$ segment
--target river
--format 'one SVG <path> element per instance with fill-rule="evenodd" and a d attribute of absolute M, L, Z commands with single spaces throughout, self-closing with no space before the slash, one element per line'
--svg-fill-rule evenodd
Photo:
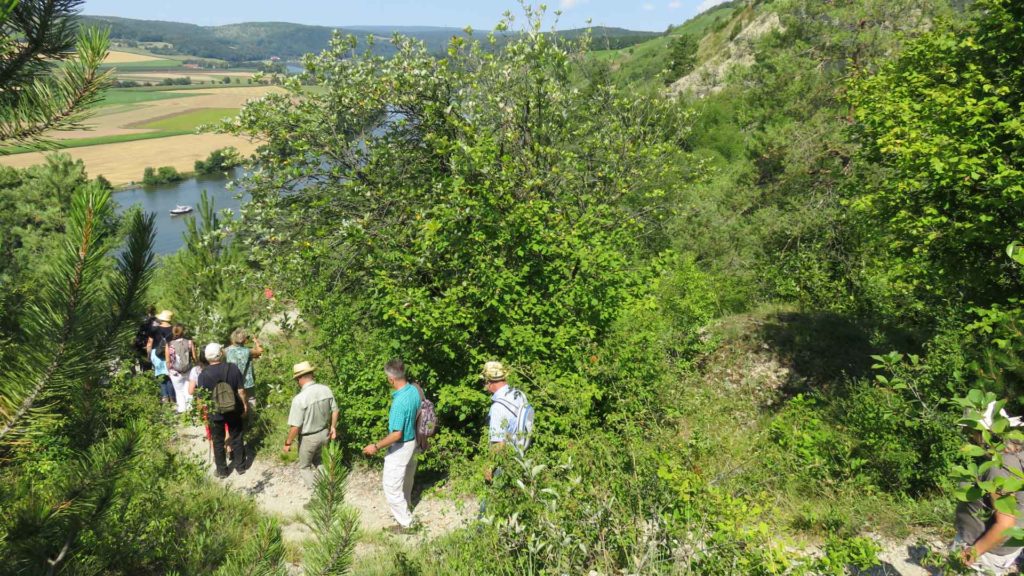
<path fill-rule="evenodd" d="M 159 255 L 171 254 L 176 251 L 184 244 L 183 235 L 188 220 L 192 219 L 195 213 L 179 216 L 173 216 L 168 212 L 177 205 L 190 205 L 197 210 L 202 190 L 205 189 L 218 211 L 225 208 L 233 209 L 237 213 L 241 202 L 236 196 L 237 190 L 226 190 L 229 180 L 238 178 L 242 173 L 241 168 L 237 168 L 226 177 L 221 175 L 201 176 L 166 185 L 138 187 L 115 192 L 112 197 L 119 204 L 118 213 L 136 204 L 140 204 L 144 211 L 156 213 L 156 236 L 154 246 L 155 253 Z"/>

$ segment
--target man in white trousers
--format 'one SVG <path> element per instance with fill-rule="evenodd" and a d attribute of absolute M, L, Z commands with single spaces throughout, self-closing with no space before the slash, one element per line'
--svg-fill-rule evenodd
<path fill-rule="evenodd" d="M 390 509 L 398 525 L 390 529 L 393 532 L 403 534 L 410 532 L 413 526 L 413 517 L 410 510 L 411 496 L 416 465 L 416 420 L 421 404 L 421 400 L 418 389 L 407 380 L 404 364 L 398 359 L 392 359 L 385 366 L 385 375 L 393 390 L 388 422 L 388 434 L 382 439 L 363 448 L 363 454 L 371 456 L 386 448 L 387 452 L 384 463 L 383 476 L 383 490 Z"/>

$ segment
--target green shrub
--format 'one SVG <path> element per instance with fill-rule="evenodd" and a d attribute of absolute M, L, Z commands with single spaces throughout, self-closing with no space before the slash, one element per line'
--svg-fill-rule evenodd
<path fill-rule="evenodd" d="M 793 476 L 804 479 L 813 478 L 822 478 L 834 481 L 848 477 L 856 472 L 857 464 L 851 457 L 852 447 L 851 440 L 825 419 L 825 414 L 819 409 L 819 403 L 812 398 L 798 395 L 788 401 L 784 409 L 771 420 L 769 427 L 769 439 L 782 450 L 772 467 L 774 471 L 784 476 Z M 804 484 L 811 491 L 823 488 L 819 482 Z"/>
<path fill-rule="evenodd" d="M 185 178 L 173 166 L 163 166 L 155 170 L 151 167 L 145 167 L 142 183 L 147 186 L 158 185 L 176 182 Z"/>
<path fill-rule="evenodd" d="M 194 166 L 196 174 L 202 175 L 223 173 L 241 164 L 242 160 L 241 156 L 236 148 L 232 147 L 226 147 L 212 151 L 208 156 L 206 160 L 196 160 Z"/>

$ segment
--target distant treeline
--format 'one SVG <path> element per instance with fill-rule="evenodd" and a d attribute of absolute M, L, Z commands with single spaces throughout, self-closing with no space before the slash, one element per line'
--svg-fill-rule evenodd
<path fill-rule="evenodd" d="M 139 20 L 100 16 L 82 16 L 82 25 L 110 28 L 110 37 L 116 41 L 169 43 L 172 47 L 155 47 L 148 49 L 155 54 L 184 54 L 198 57 L 225 60 L 234 63 L 265 60 L 276 57 L 286 60 L 296 59 L 307 53 L 316 53 L 327 48 L 334 28 L 330 27 L 275 22 L 234 24 L 221 26 L 202 26 L 174 22 Z M 392 54 L 394 48 L 386 40 L 395 31 L 423 40 L 431 52 L 443 52 L 452 36 L 465 34 L 461 28 L 397 28 L 375 27 L 371 28 L 337 29 L 344 34 L 352 34 L 364 41 L 372 36 L 377 38 L 373 50 L 384 55 Z M 646 40 L 659 34 L 651 32 L 642 32 L 616 28 L 596 27 L 592 29 L 594 49 L 612 49 L 623 48 Z M 583 34 L 583 28 L 558 33 L 569 38 L 575 38 Z M 484 32 L 475 32 L 476 37 Z"/>

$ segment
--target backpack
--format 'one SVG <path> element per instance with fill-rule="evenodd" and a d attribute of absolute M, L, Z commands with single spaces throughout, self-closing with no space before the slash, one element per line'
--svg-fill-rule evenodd
<path fill-rule="evenodd" d="M 152 325 L 152 319 L 150 318 L 141 323 L 136 331 L 133 343 L 133 348 L 140 353 L 145 353 L 146 345 Z"/>
<path fill-rule="evenodd" d="M 171 357 L 169 363 L 169 368 L 181 374 L 185 374 L 190 370 L 193 365 L 191 351 L 191 341 L 184 338 L 179 338 L 170 342 L 170 347 Z"/>
<path fill-rule="evenodd" d="M 223 415 L 235 412 L 237 404 L 236 401 L 236 394 L 233 388 L 226 381 L 220 380 L 213 387 L 210 400 L 212 409 L 215 413 Z"/>
<path fill-rule="evenodd" d="M 506 433 L 514 447 L 522 454 L 526 451 L 530 444 L 533 430 L 535 413 L 534 409 L 522 392 L 516 389 L 511 390 L 513 397 L 522 397 L 522 402 L 518 407 L 506 400 L 500 399 L 494 400 L 510 411 L 515 417 L 507 423 Z"/>
<path fill-rule="evenodd" d="M 421 451 L 426 451 L 429 447 L 429 443 L 427 439 L 435 435 L 439 429 L 434 404 L 425 395 L 420 385 L 414 383 L 419 393 L 421 400 L 421 406 L 416 418 L 416 442 Z"/>
<path fill-rule="evenodd" d="M 154 343 L 154 350 L 158 359 L 166 361 L 166 346 L 168 343 L 166 335 L 162 333 L 158 333 L 159 341 Z"/>

